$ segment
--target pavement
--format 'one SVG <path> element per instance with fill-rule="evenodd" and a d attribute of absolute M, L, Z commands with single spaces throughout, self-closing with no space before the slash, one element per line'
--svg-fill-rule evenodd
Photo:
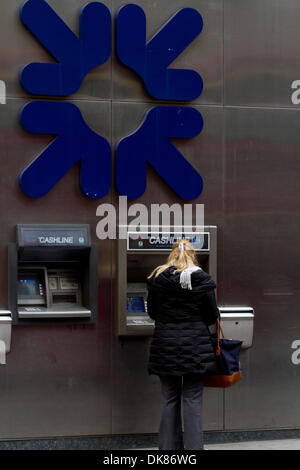
<path fill-rule="evenodd" d="M 300 450 L 300 439 L 282 439 L 278 440 L 272 440 L 248 441 L 232 443 L 217 444 L 205 445 L 205 448 L 209 450 Z"/>
<path fill-rule="evenodd" d="M 298 439 L 291 439 L 269 440 L 249 441 L 237 442 L 233 443 L 215 444 L 205 444 L 205 449 L 210 450 L 300 450 L 300 438 Z M 141 450 L 158 450 L 156 447 L 151 449 L 138 449 Z"/>

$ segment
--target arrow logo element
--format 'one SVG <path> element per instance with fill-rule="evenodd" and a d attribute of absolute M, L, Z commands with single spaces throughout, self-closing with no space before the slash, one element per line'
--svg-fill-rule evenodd
<path fill-rule="evenodd" d="M 21 19 L 27 27 L 59 63 L 32 63 L 24 67 L 21 74 L 21 82 L 24 88 L 32 94 L 65 96 L 73 94 L 79 89 L 84 78 L 93 68 L 106 62 L 111 53 L 111 16 L 107 7 L 100 2 L 91 2 L 82 9 L 80 16 L 80 37 L 78 38 L 48 4 L 43 0 L 28 0 L 21 9 Z"/>
<path fill-rule="evenodd" d="M 146 17 L 143 9 L 136 5 L 130 4 L 122 7 L 118 12 L 116 20 L 117 30 L 117 55 L 124 64 L 135 71 L 143 81 L 149 94 L 156 99 L 171 100 L 193 100 L 201 94 L 203 87 L 203 80 L 196 71 L 181 69 L 168 69 L 169 66 L 187 47 L 200 33 L 203 27 L 203 21 L 199 12 L 191 8 L 184 8 L 177 12 L 146 45 Z"/>
<path fill-rule="evenodd" d="M 72 103 L 37 101 L 26 104 L 21 113 L 21 121 L 24 128 L 33 133 L 42 134 L 51 134 L 57 136 L 48 146 L 21 174 L 19 183 L 23 191 L 28 195 L 34 198 L 42 197 L 50 191 L 59 181 L 77 162 L 81 160 L 80 183 L 82 192 L 89 198 L 96 199 L 103 197 L 109 192 L 111 181 L 111 148 L 106 139 L 91 130 L 83 120 L 80 110 Z"/>
<path fill-rule="evenodd" d="M 203 180 L 199 174 L 169 140 L 169 138 L 185 138 L 194 137 L 200 133 L 203 127 L 203 120 L 201 114 L 194 108 L 183 107 L 157 106 L 148 112 L 143 122 L 136 132 L 120 141 L 116 150 L 116 167 L 117 187 L 120 194 L 125 195 L 130 199 L 135 199 L 141 196 L 146 189 L 146 163 L 148 162 L 180 197 L 185 200 L 191 200 L 199 196 L 203 189 Z"/>

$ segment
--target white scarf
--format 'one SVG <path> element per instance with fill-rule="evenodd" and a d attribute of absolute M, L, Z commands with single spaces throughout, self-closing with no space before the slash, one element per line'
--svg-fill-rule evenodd
<path fill-rule="evenodd" d="M 194 265 L 192 266 L 187 268 L 182 271 L 180 275 L 180 283 L 182 288 L 192 290 L 191 279 L 191 274 L 196 271 L 202 269 L 199 267 Z"/>

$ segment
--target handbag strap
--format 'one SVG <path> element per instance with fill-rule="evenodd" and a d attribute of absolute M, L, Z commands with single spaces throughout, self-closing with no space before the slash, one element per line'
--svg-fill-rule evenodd
<path fill-rule="evenodd" d="M 220 347 L 220 341 L 219 343 L 220 335 L 220 330 L 223 338 L 223 339 L 225 338 L 223 330 L 221 326 L 221 324 L 219 318 L 217 320 L 217 340 L 216 355 L 219 356 L 220 356 L 221 352 Z"/>

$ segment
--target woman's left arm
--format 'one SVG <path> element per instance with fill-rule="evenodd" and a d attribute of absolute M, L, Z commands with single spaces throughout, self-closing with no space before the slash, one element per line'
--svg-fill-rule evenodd
<path fill-rule="evenodd" d="M 155 320 L 156 318 L 156 303 L 155 294 L 152 289 L 149 289 L 148 287 L 147 305 L 147 312 L 151 319 Z"/>
<path fill-rule="evenodd" d="M 206 293 L 206 304 L 207 324 L 210 325 L 216 323 L 216 320 L 221 317 L 220 316 L 219 310 L 216 301 L 215 292 L 216 291 L 212 290 Z"/>

